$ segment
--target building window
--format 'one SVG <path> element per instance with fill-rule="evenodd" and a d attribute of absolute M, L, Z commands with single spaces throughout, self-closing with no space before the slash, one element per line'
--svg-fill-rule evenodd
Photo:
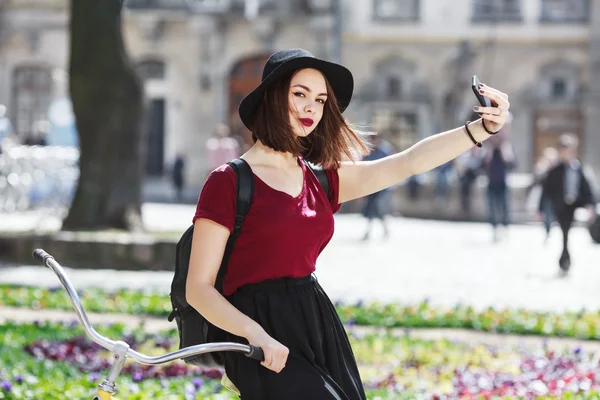
<path fill-rule="evenodd" d="M 473 22 L 502 22 L 521 21 L 521 0 L 473 0 Z"/>
<path fill-rule="evenodd" d="M 160 80 L 164 80 L 166 76 L 166 68 L 164 63 L 160 61 L 152 60 L 148 60 L 137 63 L 137 69 L 138 73 L 141 79 L 145 81 L 151 79 Z"/>
<path fill-rule="evenodd" d="M 419 18 L 419 0 L 374 0 L 374 6 L 373 13 L 374 19 L 396 21 L 400 20 L 405 21 L 417 21 Z"/>
<path fill-rule="evenodd" d="M 16 134 L 23 138 L 33 133 L 34 128 L 38 122 L 47 120 L 48 112 L 52 96 L 53 88 L 53 83 L 50 69 L 39 66 L 24 66 L 18 67 L 14 70 L 12 79 L 13 85 L 12 92 L 13 122 Z"/>
<path fill-rule="evenodd" d="M 565 99 L 567 94 L 567 84 L 565 80 L 566 79 L 557 78 L 552 80 L 551 85 L 551 97 L 556 100 Z"/>
<path fill-rule="evenodd" d="M 589 0 L 542 0 L 540 20 L 544 22 L 559 23 L 582 22 L 587 22 L 589 14 L 590 8 Z"/>
<path fill-rule="evenodd" d="M 387 93 L 389 98 L 399 98 L 401 95 L 401 82 L 399 78 L 394 77 L 390 77 L 387 81 Z"/>
<path fill-rule="evenodd" d="M 403 151 L 416 143 L 419 139 L 418 123 L 416 113 L 409 111 L 402 111 L 387 109 L 379 109 L 375 111 L 373 124 L 377 132 L 390 141 L 398 151 Z"/>
<path fill-rule="evenodd" d="M 296 3 L 300 4 L 301 8 L 310 10 L 316 13 L 323 12 L 329 12 L 333 10 L 334 6 L 334 0 L 300 0 Z"/>

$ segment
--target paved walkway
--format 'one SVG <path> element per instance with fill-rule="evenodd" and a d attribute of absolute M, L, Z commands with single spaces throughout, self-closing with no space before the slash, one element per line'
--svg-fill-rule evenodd
<path fill-rule="evenodd" d="M 433 304 L 451 307 L 458 303 L 469 304 L 480 309 L 488 306 L 505 307 L 521 307 L 533 310 L 561 311 L 565 310 L 600 309 L 600 246 L 594 244 L 584 228 L 574 228 L 571 239 L 573 264 L 571 276 L 563 280 L 557 277 L 557 260 L 560 249 L 560 233 L 557 227 L 547 245 L 543 245 L 542 227 L 522 225 L 511 227 L 506 237 L 498 243 L 492 243 L 489 225 L 479 223 L 457 223 L 396 218 L 391 220 L 391 239 L 381 242 L 379 225 L 375 224 L 371 242 L 361 242 L 365 224 L 358 215 L 336 215 L 336 234 L 318 261 L 317 276 L 332 299 L 353 302 L 360 300 L 398 301 L 412 303 L 428 298 Z M 110 289 L 125 287 L 158 291 L 168 295 L 172 273 L 99 270 L 66 269 L 76 288 L 100 286 Z M 156 231 L 182 231 L 189 225 L 194 206 L 146 204 L 144 208 L 144 219 L 149 229 Z M 0 268 L 0 283 L 57 286 L 59 282 L 49 271 L 37 266 L 5 266 Z"/>

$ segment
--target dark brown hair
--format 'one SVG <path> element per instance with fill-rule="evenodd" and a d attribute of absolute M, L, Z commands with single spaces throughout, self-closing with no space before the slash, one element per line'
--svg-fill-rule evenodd
<path fill-rule="evenodd" d="M 333 90 L 325 77 L 325 82 L 327 87 L 328 99 L 325 103 L 322 118 L 311 134 L 305 137 L 299 137 L 294 134 L 289 117 L 289 86 L 295 71 L 280 78 L 267 89 L 252 122 L 252 137 L 255 143 L 258 139 L 265 145 L 277 151 L 290 153 L 301 156 L 306 160 L 314 164 L 322 166 L 327 169 L 332 168 L 338 168 L 342 160 L 356 160 L 369 153 L 369 147 L 365 139 L 365 135 L 351 128 L 343 116 L 339 108 Z"/>

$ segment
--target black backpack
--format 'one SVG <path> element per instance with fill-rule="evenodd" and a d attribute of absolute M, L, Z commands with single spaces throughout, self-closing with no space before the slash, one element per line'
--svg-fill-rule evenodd
<path fill-rule="evenodd" d="M 209 329 L 218 329 L 210 324 L 203 316 L 187 303 L 186 296 L 186 286 L 194 227 L 192 224 L 185 232 L 180 239 L 176 247 L 175 272 L 171 287 L 170 299 L 173 309 L 168 318 L 169 322 L 175 319 L 179 333 L 180 349 L 199 344 L 209 343 Z M 227 268 L 227 264 L 235 243 L 252 202 L 254 191 L 254 178 L 250 166 L 242 159 L 238 158 L 227 163 L 235 170 L 237 177 L 237 191 L 236 214 L 234 229 L 227 242 L 223 257 L 215 283 L 215 288 L 222 294 L 222 284 Z M 184 358 L 185 363 L 208 368 L 212 368 L 222 366 L 224 362 L 222 353 L 214 352 L 191 357 Z M 326 193 L 330 196 L 329 184 L 327 176 L 324 170 L 313 166 L 305 162 L 308 167 L 315 174 Z"/>

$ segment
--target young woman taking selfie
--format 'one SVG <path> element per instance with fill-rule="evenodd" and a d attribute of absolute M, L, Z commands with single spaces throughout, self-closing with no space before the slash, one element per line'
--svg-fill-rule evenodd
<path fill-rule="evenodd" d="M 252 344 L 263 349 L 266 360 L 261 363 L 234 353 L 226 353 L 225 369 L 227 376 L 239 390 L 243 400 L 366 399 L 356 362 L 344 328 L 331 302 L 313 275 L 317 258 L 333 236 L 334 228 L 333 214 L 339 210 L 341 203 L 377 192 L 443 164 L 482 142 L 502 128 L 508 115 L 509 105 L 507 94 L 482 84 L 479 88 L 481 94 L 491 100 L 491 107 L 473 107 L 482 119 L 424 139 L 405 151 L 374 161 L 358 161 L 369 149 L 364 137 L 350 127 L 342 115 L 352 98 L 353 80 L 351 72 L 343 66 L 315 58 L 311 53 L 301 49 L 278 51 L 268 59 L 264 68 L 262 83 L 241 102 L 239 109 L 241 120 L 252 132 L 255 143 L 242 157 L 252 169 L 255 181 L 254 197 L 229 261 L 222 294 L 213 288 L 229 235 L 233 230 L 236 211 L 236 173 L 228 164 L 215 169 L 209 176 L 201 192 L 194 218 L 194 236 L 187 283 L 187 301 L 216 327 L 213 336 L 216 341 L 234 341 Z M 304 161 L 324 167 L 330 185 L 330 197 Z"/>

